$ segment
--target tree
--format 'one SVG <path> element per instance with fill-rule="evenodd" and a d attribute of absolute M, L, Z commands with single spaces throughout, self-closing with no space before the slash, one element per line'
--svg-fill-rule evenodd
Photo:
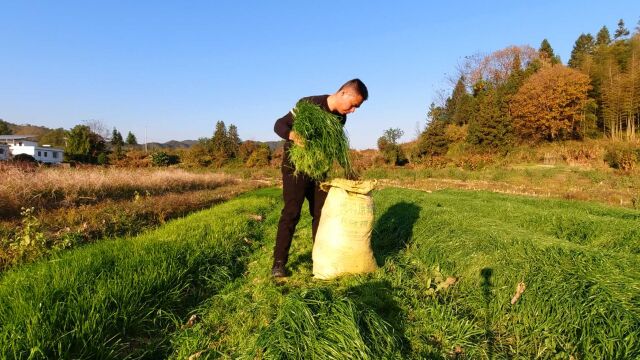
<path fill-rule="evenodd" d="M 238 159 L 243 163 L 247 161 L 253 152 L 257 150 L 259 148 L 259 144 L 257 142 L 250 140 L 246 140 L 239 146 L 238 153 Z"/>
<path fill-rule="evenodd" d="M 216 124 L 214 133 L 211 139 L 211 149 L 213 153 L 220 153 L 226 155 L 227 151 L 227 141 L 228 135 L 226 126 L 224 121 L 218 121 Z"/>
<path fill-rule="evenodd" d="M 575 69 L 581 68 L 585 61 L 585 58 L 593 54 L 595 47 L 595 40 L 591 34 L 581 34 L 576 41 L 572 50 L 570 59 L 568 63 L 568 66 Z"/>
<path fill-rule="evenodd" d="M 631 33 L 630 32 L 625 26 L 623 19 L 620 19 L 618 23 L 618 28 L 617 28 L 615 33 L 614 34 L 614 40 L 617 40 L 627 36 Z"/>
<path fill-rule="evenodd" d="M 111 140 L 111 144 L 115 146 L 120 146 L 124 145 L 124 141 L 122 136 L 120 132 L 114 127 L 112 133 Z"/>
<path fill-rule="evenodd" d="M 607 27 L 603 26 L 599 31 L 596 37 L 596 44 L 597 46 L 602 45 L 609 45 L 611 41 L 611 39 L 609 31 Z"/>
<path fill-rule="evenodd" d="M 190 147 L 183 155 L 182 162 L 190 166 L 199 167 L 209 167 L 212 163 L 212 158 L 210 152 L 210 138 L 200 138 L 197 142 Z"/>
<path fill-rule="evenodd" d="M 513 63 L 516 61 L 520 62 L 522 66 L 526 68 L 533 61 L 539 57 L 538 52 L 533 48 L 529 46 L 509 46 L 509 47 L 496 51 L 487 56 L 477 55 L 467 57 L 460 70 L 460 72 L 464 77 L 467 87 L 483 82 L 498 84 L 507 80 L 513 68 Z"/>
<path fill-rule="evenodd" d="M 102 139 L 106 139 L 110 137 L 110 133 L 107 127 L 101 120 L 94 119 L 90 119 L 88 120 L 83 120 L 82 123 L 83 125 L 88 126 L 91 131 L 95 134 L 99 135 Z"/>
<path fill-rule="evenodd" d="M 67 142 L 64 155 L 68 160 L 89 163 L 97 163 L 99 155 L 105 153 L 105 141 L 101 136 L 91 131 L 88 125 L 77 125 L 69 131 L 67 138 Z"/>
<path fill-rule="evenodd" d="M 236 126 L 234 124 L 230 124 L 229 128 L 228 129 L 228 149 L 229 155 L 232 159 L 233 158 L 237 157 L 239 148 L 242 142 L 238 134 L 238 130 Z"/>
<path fill-rule="evenodd" d="M 555 65 L 541 70 L 527 79 L 513 99 L 512 104 L 512 113 L 517 134 L 522 140 L 537 142 L 545 140 L 549 141 L 560 139 L 579 138 L 584 131 L 586 115 L 585 110 L 589 102 L 587 92 L 591 87 L 588 76 L 576 70 L 559 65 Z"/>
<path fill-rule="evenodd" d="M 441 108 L 432 103 L 427 114 L 429 122 L 424 132 L 423 132 L 418 140 L 417 151 L 419 157 L 432 156 L 439 156 L 447 154 L 449 142 L 446 136 L 446 123 L 444 120 L 444 109 Z"/>
<path fill-rule="evenodd" d="M 560 61 L 559 57 L 554 54 L 554 51 L 547 39 L 543 39 L 543 40 L 538 51 L 540 55 L 541 59 L 543 59 L 543 61 L 547 61 L 551 63 L 552 64 L 556 64 L 560 63 Z"/>
<path fill-rule="evenodd" d="M 136 145 L 138 145 L 137 140 L 135 135 L 129 131 L 126 140 L 126 144 L 131 146 Z"/>
<path fill-rule="evenodd" d="M 113 148 L 114 155 L 116 159 L 120 159 L 122 157 L 123 153 L 122 148 L 125 144 L 122 136 L 120 132 L 114 127 L 112 132 L 111 141 L 110 141 Z"/>
<path fill-rule="evenodd" d="M 401 148 L 397 142 L 401 138 L 404 133 L 401 129 L 397 128 L 390 128 L 384 131 L 383 136 L 380 137 L 377 142 L 379 151 L 383 154 L 386 162 L 396 165 L 404 165 L 407 160 L 405 155 Z"/>
<path fill-rule="evenodd" d="M 163 151 L 158 151 L 151 154 L 151 162 L 153 166 L 162 167 L 166 167 L 170 165 L 177 164 L 181 161 L 178 156 L 173 154 L 169 154 Z"/>
<path fill-rule="evenodd" d="M 3 120 L 1 118 L 0 121 L 0 135 L 12 135 L 13 133 L 13 132 L 9 126 L 9 124 Z"/>
<path fill-rule="evenodd" d="M 383 137 L 390 143 L 394 145 L 397 145 L 397 141 L 404 135 L 404 131 L 398 128 L 390 128 L 386 130 L 385 130 L 383 134 Z"/>
<path fill-rule="evenodd" d="M 484 151 L 494 151 L 499 150 L 504 151 L 508 150 L 512 142 L 511 137 L 512 133 L 511 126 L 511 122 L 507 115 L 501 110 L 499 94 L 495 86 L 488 86 L 476 96 L 477 109 L 469 125 L 467 138 L 467 142 Z"/>
<path fill-rule="evenodd" d="M 446 118 L 444 119 L 446 123 L 450 124 L 461 125 L 467 124 L 469 120 L 473 106 L 473 98 L 467 91 L 464 76 L 461 76 L 458 80 L 451 96 L 446 100 L 445 109 Z"/>
<path fill-rule="evenodd" d="M 56 147 L 65 147 L 65 139 L 68 133 L 62 128 L 58 128 L 53 130 L 49 131 L 41 136 L 40 136 L 39 140 L 39 144 L 44 145 L 50 145 Z"/>
<path fill-rule="evenodd" d="M 247 167 L 252 167 L 265 166 L 269 165 L 271 158 L 271 151 L 268 145 L 264 144 L 260 144 L 250 155 L 245 163 Z"/>

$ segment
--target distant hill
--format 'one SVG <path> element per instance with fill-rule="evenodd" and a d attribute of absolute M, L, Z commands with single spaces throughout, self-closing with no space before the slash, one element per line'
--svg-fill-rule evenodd
<path fill-rule="evenodd" d="M 7 122 L 8 126 L 12 130 L 14 135 L 32 135 L 38 138 L 48 132 L 54 130 L 44 126 L 31 125 L 31 124 L 20 125 Z M 163 143 L 155 142 L 146 143 L 149 149 L 184 149 L 189 148 L 198 142 L 198 140 L 185 140 L 181 141 L 172 140 Z M 283 141 L 265 141 L 267 142 L 255 141 L 258 143 L 263 143 L 268 145 L 272 151 L 282 145 Z M 140 146 L 144 146 L 144 144 L 140 144 Z"/>
<path fill-rule="evenodd" d="M 183 149 L 191 147 L 193 145 L 199 141 L 195 140 L 184 140 L 182 141 L 173 140 L 163 143 L 153 142 L 147 143 L 147 145 L 150 149 L 154 148 L 169 149 Z"/>
<path fill-rule="evenodd" d="M 33 135 L 38 137 L 52 130 L 52 129 L 42 126 L 33 125 L 29 124 L 21 125 L 14 124 L 7 122 L 8 126 L 12 130 L 14 135 Z"/>

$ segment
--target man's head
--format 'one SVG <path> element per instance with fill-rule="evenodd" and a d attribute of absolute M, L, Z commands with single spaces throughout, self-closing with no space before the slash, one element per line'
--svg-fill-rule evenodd
<path fill-rule="evenodd" d="M 343 115 L 345 115 L 354 112 L 364 101 L 368 99 L 368 91 L 364 83 L 359 79 L 354 79 L 347 82 L 340 87 L 338 91 L 331 96 L 332 97 L 330 107 L 335 111 Z"/>

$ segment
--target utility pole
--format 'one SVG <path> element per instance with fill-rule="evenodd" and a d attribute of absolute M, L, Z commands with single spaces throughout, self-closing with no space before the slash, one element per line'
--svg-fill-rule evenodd
<path fill-rule="evenodd" d="M 145 123 L 145 153 L 148 153 L 147 144 L 147 126 Z"/>

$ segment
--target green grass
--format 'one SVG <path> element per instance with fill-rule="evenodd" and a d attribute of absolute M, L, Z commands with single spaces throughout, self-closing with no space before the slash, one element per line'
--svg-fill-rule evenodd
<path fill-rule="evenodd" d="M 182 321 L 181 317 L 191 308 L 220 290 L 232 279 L 241 275 L 246 264 L 242 260 L 251 247 L 251 243 L 261 240 L 260 224 L 249 220 L 249 215 L 264 213 L 276 204 L 273 200 L 274 190 L 259 192 L 170 223 L 162 228 L 134 238 L 104 241 L 69 252 L 48 261 L 26 266 L 4 274 L 0 280 L 0 358 L 111 358 L 160 357 L 168 351 L 167 335 Z"/>
<path fill-rule="evenodd" d="M 0 279 L 0 355 L 27 358 L 32 348 L 39 345 L 46 356 L 75 358 L 166 357 L 181 359 L 200 353 L 199 359 L 235 358 L 296 359 L 380 359 L 517 358 L 633 359 L 640 357 L 640 212 L 582 202 L 540 199 L 479 192 L 445 190 L 429 193 L 390 188 L 373 193 L 377 212 L 372 244 L 380 269 L 372 274 L 345 277 L 327 282 L 312 279 L 310 217 L 304 213 L 292 244 L 289 268 L 293 274 L 286 282 L 274 283 L 269 276 L 272 250 L 281 205 L 278 190 L 263 190 L 178 221 L 139 238 L 105 242 L 69 253 L 56 262 L 45 262 L 18 269 Z M 518 283 L 525 282 L 527 289 L 515 305 L 509 304 Z M 264 222 L 247 222 L 246 213 L 264 213 Z M 201 319 L 191 328 L 179 328 L 194 313 Z M 458 282 L 447 287 L 443 279 L 454 276 Z M 240 240 L 250 238 L 251 246 Z M 158 352 L 149 350 L 160 344 Z"/>
<path fill-rule="evenodd" d="M 315 104 L 305 101 L 300 101 L 296 106 L 292 131 L 296 132 L 304 141 L 304 146 L 293 145 L 289 150 L 289 155 L 296 172 L 301 172 L 316 180 L 324 180 L 336 160 L 343 168 L 348 176 L 352 171 L 349 156 L 349 142 L 338 116 L 325 111 Z"/>

